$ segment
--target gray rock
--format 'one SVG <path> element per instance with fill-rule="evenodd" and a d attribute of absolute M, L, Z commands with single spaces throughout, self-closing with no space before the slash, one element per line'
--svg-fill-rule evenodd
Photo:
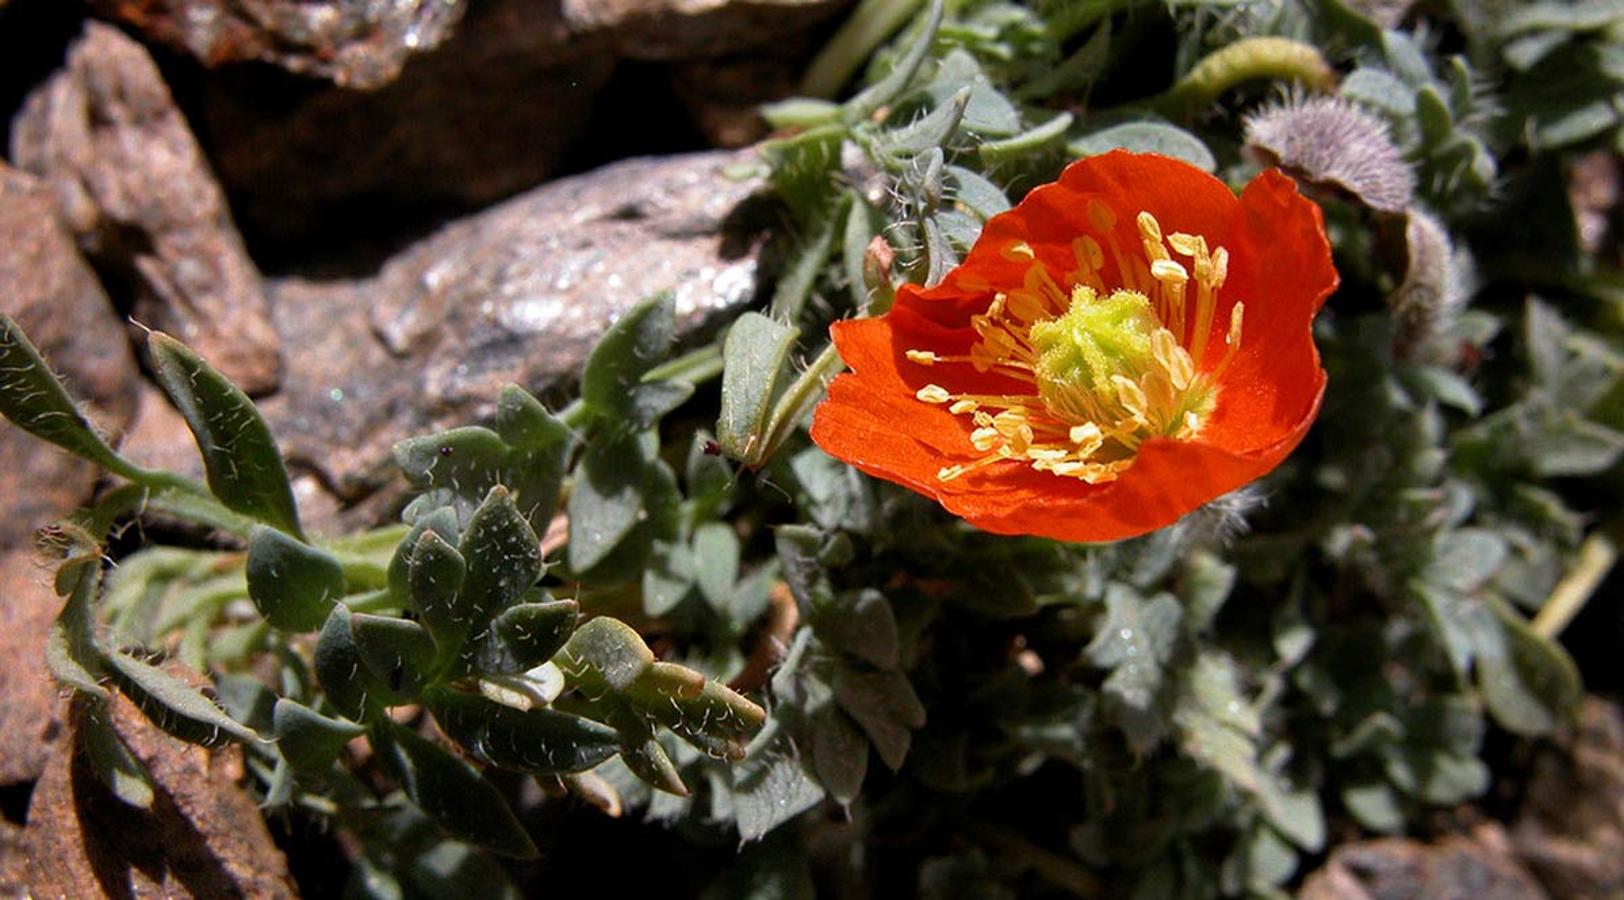
<path fill-rule="evenodd" d="M 260 273 L 248 256 L 220 190 L 192 134 L 146 50 L 114 28 L 91 22 L 69 53 L 67 67 L 30 95 L 13 125 L 12 155 L 18 165 L 44 178 L 54 190 L 63 217 L 83 247 L 109 271 L 135 286 L 134 313 L 139 320 L 180 336 L 251 394 L 265 393 L 276 385 L 280 364 L 277 338 L 269 319 Z"/>
<path fill-rule="evenodd" d="M 92 0 L 98 12 L 134 25 L 153 39 L 186 50 L 209 66 L 252 60 L 277 64 L 297 73 L 323 77 L 348 88 L 373 89 L 394 80 L 411 54 L 438 45 L 447 36 L 464 10 L 460 0 L 198 0 L 146 0 L 137 4 L 118 0 Z"/>
<path fill-rule="evenodd" d="M 741 205 L 760 182 L 729 178 L 728 169 L 751 158 L 743 153 L 712 152 L 684 156 L 630 160 L 546 185 L 441 230 L 396 256 L 374 277 L 351 281 L 278 280 L 271 283 L 276 327 L 289 351 L 281 389 L 259 404 L 296 473 L 303 509 L 318 531 L 387 521 L 404 501 L 404 485 L 393 466 L 389 448 L 399 439 L 487 419 L 501 386 L 510 381 L 557 400 L 575 383 L 586 357 L 607 326 L 641 300 L 663 289 L 675 291 L 680 334 L 691 340 L 756 297 L 756 235 Z M 182 434 L 173 429 L 135 434 L 124 449 L 139 461 L 181 457 L 151 442 L 181 443 Z M 338 503 L 311 494 L 316 482 Z"/>
<path fill-rule="evenodd" d="M 1434 844 L 1403 838 L 1388 838 L 1344 844 L 1334 849 L 1325 865 L 1307 877 L 1298 894 L 1298 900 L 1502 900 L 1540 900 L 1548 896 L 1513 855 L 1506 836 L 1496 823 L 1486 822 L 1470 838 L 1456 834 Z"/>

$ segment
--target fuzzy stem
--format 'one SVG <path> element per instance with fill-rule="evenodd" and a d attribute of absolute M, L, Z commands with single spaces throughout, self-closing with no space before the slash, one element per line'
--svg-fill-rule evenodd
<path fill-rule="evenodd" d="M 864 0 L 818 54 L 806 71 L 799 90 L 801 96 L 831 100 L 851 78 L 854 73 L 869 57 L 875 48 L 909 20 L 920 5 L 921 0 Z"/>
<path fill-rule="evenodd" d="M 1581 547 L 1577 562 L 1559 581 L 1530 624 L 1530 628 L 1537 634 L 1548 639 L 1555 639 L 1578 613 L 1593 594 L 1612 567 L 1617 557 L 1617 547 L 1602 534 L 1593 534 Z"/>
<path fill-rule="evenodd" d="M 1180 81 L 1150 104 L 1156 110 L 1174 119 L 1186 119 L 1209 106 L 1228 90 L 1243 82 L 1260 79 L 1287 80 L 1301 83 L 1316 91 L 1329 91 L 1335 86 L 1336 75 L 1318 50 L 1307 44 L 1281 37 L 1255 37 L 1241 40 L 1212 52 L 1195 65 Z"/>
<path fill-rule="evenodd" d="M 831 342 L 785 392 L 776 404 L 764 434 L 765 449 L 761 457 L 764 463 L 787 437 L 813 404 L 822 396 L 829 381 L 844 368 L 844 362 Z"/>

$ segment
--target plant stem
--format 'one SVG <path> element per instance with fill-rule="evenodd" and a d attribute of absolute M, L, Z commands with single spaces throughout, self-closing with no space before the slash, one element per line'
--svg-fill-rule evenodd
<path fill-rule="evenodd" d="M 1104 889 L 1099 877 L 1072 860 L 1036 845 L 1012 830 L 984 823 L 974 823 L 968 829 L 973 838 L 994 848 L 1001 855 L 1029 866 L 1041 877 L 1056 887 L 1076 897 L 1093 898 L 1103 896 Z"/>
<path fill-rule="evenodd" d="M 822 395 L 829 380 L 843 368 L 844 364 L 834 345 L 830 343 L 785 392 L 776 404 L 764 434 L 765 449 L 761 457 L 763 461 L 768 460 L 803 417 L 812 404 Z"/>
<path fill-rule="evenodd" d="M 1530 624 L 1530 628 L 1537 634 L 1548 639 L 1556 638 L 1584 606 L 1609 572 L 1617 558 L 1617 547 L 1605 536 L 1598 533 L 1588 538 L 1581 547 L 1577 562 L 1559 581 Z"/>

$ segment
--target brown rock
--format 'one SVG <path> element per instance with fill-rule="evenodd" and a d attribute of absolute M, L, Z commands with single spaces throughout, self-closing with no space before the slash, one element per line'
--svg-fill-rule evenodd
<path fill-rule="evenodd" d="M 1580 706 L 1576 725 L 1536 757 L 1522 809 L 1510 833 L 1517 852 L 1555 896 L 1580 900 L 1624 897 L 1624 711 L 1616 704 L 1591 695 Z"/>
<path fill-rule="evenodd" d="M 644 60 L 682 60 L 725 56 L 768 46 L 820 24 L 850 5 L 849 0 L 562 0 L 563 15 L 573 31 L 584 34 L 607 32 L 617 52 L 625 57 Z"/>
<path fill-rule="evenodd" d="M 677 65 L 673 72 L 674 87 L 707 139 L 716 146 L 734 148 L 745 147 L 766 137 L 769 129 L 758 111 L 763 104 L 783 99 L 795 94 L 803 65 L 803 59 L 796 54 L 695 61 Z"/>
<path fill-rule="evenodd" d="M 50 586 L 51 574 L 24 548 L 0 554 L 0 786 L 37 780 L 50 758 L 58 752 L 63 736 L 62 705 L 57 687 L 45 668 L 44 654 L 47 632 L 62 603 Z"/>
<path fill-rule="evenodd" d="M 1509 852 L 1498 826 L 1489 826 L 1489 832 L 1475 840 L 1457 836 L 1433 845 L 1399 837 L 1343 845 L 1335 850 L 1326 865 L 1308 877 L 1297 895 L 1299 900 L 1543 900 L 1547 895 Z"/>
<path fill-rule="evenodd" d="M 615 61 L 603 40 L 573 37 L 552 3 L 513 0 L 473 5 L 451 41 L 413 60 L 397 80 L 377 92 L 365 93 L 302 83 L 274 71 L 247 69 L 224 72 L 202 84 L 200 129 L 246 228 L 268 246 L 298 258 L 384 231 L 386 239 L 415 222 L 443 220 L 530 188 L 554 174 L 566 152 L 583 129 Z M 284 98 L 268 107 L 266 96 Z"/>
<path fill-rule="evenodd" d="M 411 0 L 383 3 L 366 0 L 93 0 L 98 12 L 120 19 L 142 30 L 150 37 L 188 51 L 209 66 L 252 59 L 276 64 L 296 73 L 324 77 L 341 86 L 359 89 L 377 88 L 395 79 L 409 55 L 438 45 L 452 29 L 464 9 L 460 0 Z"/>
<path fill-rule="evenodd" d="M 213 751 L 180 742 L 158 731 L 121 695 L 111 705 L 113 728 L 150 773 L 157 794 L 151 811 L 129 807 L 112 795 L 78 753 L 56 753 L 33 793 L 23 839 L 29 888 L 36 897 L 104 896 L 123 897 L 294 897 L 297 893 L 280 850 L 276 847 L 254 802 L 236 784 L 243 770 L 242 753 L 236 745 Z"/>
<path fill-rule="evenodd" d="M 280 353 L 269 320 L 260 274 L 248 256 L 221 193 L 185 121 L 146 50 L 113 28 L 91 22 L 70 52 L 67 66 L 29 97 L 13 125 L 13 158 L 20 166 L 45 178 L 55 191 L 64 219 L 90 254 L 135 286 L 135 316 L 184 339 L 249 393 L 265 393 L 277 383 Z"/>
<path fill-rule="evenodd" d="M 71 393 L 84 403 L 96 424 L 115 435 L 126 427 L 132 414 L 139 374 L 121 325 L 93 273 L 77 251 L 72 236 L 60 225 L 51 192 L 44 183 L 0 163 L 0 309 L 14 318 L 67 382 Z M 63 516 L 88 500 L 98 474 L 94 467 L 5 423 L 0 426 L 0 498 L 4 498 L 0 527 L 0 552 L 29 545 L 33 530 Z"/>

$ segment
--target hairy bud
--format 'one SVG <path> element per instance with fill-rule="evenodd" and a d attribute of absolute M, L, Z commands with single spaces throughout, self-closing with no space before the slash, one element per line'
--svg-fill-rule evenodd
<path fill-rule="evenodd" d="M 1265 107 L 1245 119 L 1246 147 L 1265 163 L 1279 166 L 1304 182 L 1353 196 L 1358 202 L 1380 211 L 1399 214 L 1410 204 L 1414 190 L 1414 176 L 1391 139 L 1387 123 L 1341 98 L 1318 97 Z"/>

